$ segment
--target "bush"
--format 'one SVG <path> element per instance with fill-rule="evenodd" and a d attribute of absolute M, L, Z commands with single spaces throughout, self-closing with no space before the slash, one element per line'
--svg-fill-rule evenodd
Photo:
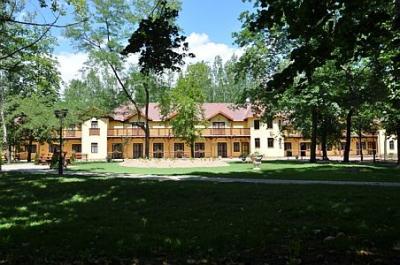
<path fill-rule="evenodd" d="M 51 160 L 50 167 L 52 169 L 57 169 L 59 164 L 59 155 L 57 153 L 53 153 Z"/>
<path fill-rule="evenodd" d="M 71 164 L 75 162 L 76 160 L 76 154 L 74 153 L 73 152 L 70 158 L 70 162 Z"/>
<path fill-rule="evenodd" d="M 40 157 L 38 153 L 35 153 L 34 159 L 34 163 L 35 165 L 39 165 L 40 161 Z"/>

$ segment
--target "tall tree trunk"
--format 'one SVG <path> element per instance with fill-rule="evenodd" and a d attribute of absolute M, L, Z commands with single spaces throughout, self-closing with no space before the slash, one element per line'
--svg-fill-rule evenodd
<path fill-rule="evenodd" d="M 29 136 L 28 147 L 27 162 L 31 162 L 32 158 L 32 147 L 31 149 L 33 142 L 33 137 L 31 135 Z"/>
<path fill-rule="evenodd" d="M 311 144 L 310 157 L 310 161 L 311 163 L 315 163 L 317 161 L 316 156 L 317 139 L 317 135 L 318 117 L 318 113 L 316 108 L 314 107 L 312 110 L 312 129 Z"/>
<path fill-rule="evenodd" d="M 352 118 L 354 111 L 355 110 L 351 109 L 350 110 L 347 115 L 346 120 L 346 143 L 345 147 L 344 154 L 343 162 L 349 162 L 350 151 L 351 141 L 351 132 L 352 122 Z"/>
<path fill-rule="evenodd" d="M 146 98 L 145 107 L 145 158 L 148 159 L 150 158 L 150 143 L 149 141 L 150 137 L 149 120 L 148 116 L 149 112 L 149 100 L 150 100 L 149 96 L 149 92 L 147 84 L 146 85 L 146 81 L 144 86 L 145 90 L 145 94 Z"/>
<path fill-rule="evenodd" d="M 194 158 L 195 156 L 195 148 L 194 147 L 195 143 L 193 141 L 190 145 L 191 151 L 191 158 Z"/>
<path fill-rule="evenodd" d="M 7 164 L 10 164 L 11 162 L 11 154 L 8 141 L 7 134 L 7 128 L 5 120 L 4 109 L 3 92 L 1 96 L 0 114 L 2 123 L 3 137 L 3 147 L 1 147 L 6 149 L 6 152 Z"/>
<path fill-rule="evenodd" d="M 358 131 L 359 146 L 360 158 L 361 162 L 363 162 L 363 151 L 362 140 L 363 136 L 362 138 L 362 131 L 360 127 Z"/>
<path fill-rule="evenodd" d="M 325 127 L 322 131 L 321 140 L 322 155 L 322 159 L 325 161 L 328 161 L 329 160 L 327 152 L 327 133 Z"/>

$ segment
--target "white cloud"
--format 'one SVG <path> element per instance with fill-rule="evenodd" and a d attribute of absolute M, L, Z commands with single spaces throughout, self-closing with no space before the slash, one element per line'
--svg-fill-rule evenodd
<path fill-rule="evenodd" d="M 237 55 L 239 58 L 243 53 L 243 49 L 229 46 L 223 43 L 217 43 L 212 41 L 206 33 L 192 33 L 186 38 L 189 45 L 190 52 L 194 53 L 196 57 L 187 59 L 187 63 L 193 63 L 203 61 L 211 63 L 218 54 L 222 59 L 225 62 L 231 58 L 233 54 Z M 83 52 L 62 52 L 55 55 L 60 65 L 58 66 L 63 82 L 66 84 L 73 79 L 78 79 L 82 77 L 80 71 L 88 59 L 88 55 Z M 138 60 L 138 55 L 131 55 L 127 60 L 127 64 L 137 64 Z"/>
<path fill-rule="evenodd" d="M 78 52 L 76 53 L 64 53 L 56 54 L 56 57 L 58 61 L 59 65 L 58 64 L 58 69 L 61 74 L 61 79 L 62 77 L 63 82 L 67 83 L 73 79 L 79 79 L 81 76 L 80 71 L 84 65 L 88 58 L 87 54 L 82 52 Z"/>
<path fill-rule="evenodd" d="M 201 61 L 209 62 L 213 62 L 215 57 L 218 55 L 221 56 L 222 60 L 225 62 L 231 58 L 234 54 L 239 57 L 243 54 L 243 49 L 231 47 L 223 43 L 218 43 L 211 41 L 208 35 L 204 33 L 197 33 L 193 32 L 187 37 L 187 41 L 189 45 L 190 52 L 194 53 L 196 57 L 192 59 L 187 60 L 188 63 L 193 63 Z"/>

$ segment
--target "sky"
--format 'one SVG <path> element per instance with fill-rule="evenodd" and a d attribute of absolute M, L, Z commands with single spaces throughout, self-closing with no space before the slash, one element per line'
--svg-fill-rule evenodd
<path fill-rule="evenodd" d="M 189 45 L 190 51 L 196 55 L 196 59 L 191 59 L 190 63 L 201 61 L 211 62 L 219 54 L 225 62 L 234 54 L 240 56 L 244 51 L 236 46 L 232 37 L 232 33 L 239 31 L 241 27 L 241 23 L 238 19 L 241 13 L 246 10 L 251 10 L 253 4 L 247 3 L 243 3 L 242 0 L 182 0 L 182 10 L 179 17 L 178 23 L 187 37 Z M 87 59 L 86 54 L 73 48 L 70 41 L 60 36 L 56 36 L 59 41 L 59 45 L 55 50 L 55 55 L 58 59 L 59 63 L 59 68 L 63 81 L 67 84 L 71 79 L 80 77 L 79 71 L 83 64 Z"/>

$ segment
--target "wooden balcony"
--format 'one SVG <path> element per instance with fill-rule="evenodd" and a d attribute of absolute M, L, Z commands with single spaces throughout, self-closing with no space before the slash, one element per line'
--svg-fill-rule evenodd
<path fill-rule="evenodd" d="M 250 136 L 250 128 L 209 128 L 207 129 L 203 129 L 201 134 L 205 137 L 231 136 Z M 108 137 L 144 137 L 145 134 L 143 130 L 139 128 L 119 128 L 117 129 L 108 129 Z M 150 131 L 150 137 L 174 137 L 172 129 L 168 128 L 151 128 Z"/>
<path fill-rule="evenodd" d="M 82 133 L 81 130 L 71 130 L 65 129 L 67 130 L 63 130 L 63 136 L 65 139 L 74 138 L 80 138 L 82 137 Z"/>
<path fill-rule="evenodd" d="M 100 128 L 89 128 L 89 136 L 99 136 L 100 134 Z"/>
<path fill-rule="evenodd" d="M 211 136 L 250 136 L 250 128 L 207 128 L 209 129 L 204 129 L 202 132 L 202 136 L 206 136 L 204 137 Z"/>

